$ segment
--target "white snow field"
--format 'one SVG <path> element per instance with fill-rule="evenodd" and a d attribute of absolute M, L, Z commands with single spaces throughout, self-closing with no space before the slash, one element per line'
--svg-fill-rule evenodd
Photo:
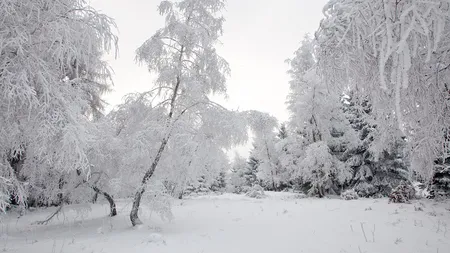
<path fill-rule="evenodd" d="M 47 225 L 32 225 L 35 221 L 44 219 L 56 209 L 52 208 L 30 212 L 18 219 L 16 215 L 9 214 L 2 217 L 0 250 L 7 252 L 47 253 L 54 252 L 125 253 L 131 252 L 180 253 L 238 253 L 243 252 L 273 253 L 277 252 L 336 253 L 412 253 L 419 252 L 450 253 L 450 202 L 441 203 L 425 200 L 416 201 L 411 204 L 388 204 L 388 199 L 363 199 L 348 201 L 337 199 L 296 199 L 293 194 L 283 193 L 270 193 L 266 199 L 253 199 L 243 196 L 228 194 L 217 196 L 205 196 L 176 201 L 173 208 L 175 218 L 170 222 L 164 222 L 155 215 L 144 211 L 140 214 L 145 221 L 145 225 L 132 229 L 128 218 L 129 202 L 124 200 L 118 202 L 119 217 L 108 218 L 108 204 L 99 204 L 91 206 L 67 206 L 59 216 Z"/>

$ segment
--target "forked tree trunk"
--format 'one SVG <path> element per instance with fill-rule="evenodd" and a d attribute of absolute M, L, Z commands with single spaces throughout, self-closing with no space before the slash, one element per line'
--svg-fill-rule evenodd
<path fill-rule="evenodd" d="M 92 188 L 96 193 L 97 194 L 102 194 L 109 203 L 110 207 L 110 212 L 109 216 L 112 217 L 116 216 L 117 215 L 117 211 L 115 202 L 112 196 L 107 193 L 108 192 L 101 191 L 98 187 L 94 186 Z"/>

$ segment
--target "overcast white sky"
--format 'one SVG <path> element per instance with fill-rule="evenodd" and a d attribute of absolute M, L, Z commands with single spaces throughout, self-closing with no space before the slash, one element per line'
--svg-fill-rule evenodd
<path fill-rule="evenodd" d="M 252 109 L 267 112 L 283 121 L 288 119 L 285 102 L 288 91 L 288 84 L 289 78 L 286 73 L 288 66 L 284 63 L 285 59 L 290 58 L 298 47 L 305 33 L 313 33 L 317 28 L 322 17 L 322 8 L 327 0 L 228 0 L 226 11 L 223 13 L 226 19 L 224 27 L 224 35 L 221 39 L 222 44 L 218 50 L 221 55 L 229 62 L 231 69 L 231 76 L 228 81 L 228 89 L 229 99 L 221 103 L 231 109 L 247 110 Z M 152 79 L 145 67 L 137 65 L 134 60 L 135 50 L 158 29 L 163 26 L 163 19 L 156 10 L 160 0 L 91 0 L 92 6 L 115 19 L 119 30 L 119 59 L 110 58 L 110 63 L 115 72 L 114 79 L 115 84 L 113 93 L 107 95 L 106 99 L 111 106 L 119 104 L 126 93 L 149 90 L 152 86 Z"/>

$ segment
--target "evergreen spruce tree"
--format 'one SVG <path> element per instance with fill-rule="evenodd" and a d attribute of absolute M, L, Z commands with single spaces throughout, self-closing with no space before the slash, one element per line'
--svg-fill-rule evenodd
<path fill-rule="evenodd" d="M 245 181 L 247 186 L 251 187 L 255 185 L 255 184 L 259 184 L 258 177 L 257 179 L 258 167 L 260 162 L 259 161 L 256 157 L 252 156 L 251 156 L 248 158 L 246 170 L 244 171 L 244 175 Z"/>
<path fill-rule="evenodd" d="M 226 173 L 224 172 L 220 172 L 219 175 L 214 181 L 210 187 L 210 190 L 214 192 L 224 192 L 227 185 L 226 184 Z"/>
<path fill-rule="evenodd" d="M 279 129 L 279 131 L 277 135 L 278 139 L 282 140 L 287 138 L 288 136 L 287 130 L 286 127 L 286 123 L 282 123 Z"/>
<path fill-rule="evenodd" d="M 444 140 L 444 145 L 442 153 L 442 156 L 435 160 L 435 169 L 433 177 L 431 183 L 431 188 L 434 196 L 441 197 L 450 197 L 450 129 L 446 131 L 446 136 L 444 136 L 445 142 Z"/>
<path fill-rule="evenodd" d="M 436 196 L 442 197 L 446 197 L 450 196 L 450 160 L 448 157 L 445 162 L 441 159 L 437 159 L 436 163 L 435 172 L 432 181 L 432 188 L 433 194 L 436 198 Z"/>
<path fill-rule="evenodd" d="M 287 61 L 291 68 L 288 72 L 291 76 L 290 87 L 290 92 L 287 103 L 291 115 L 289 124 L 295 132 L 299 132 L 302 136 L 300 149 L 304 151 L 297 159 L 297 168 L 293 173 L 291 178 L 301 177 L 305 186 L 309 186 L 308 193 L 322 197 L 327 194 L 338 194 L 343 186 L 351 177 L 351 169 L 342 162 L 345 151 L 353 147 L 357 139 L 355 134 L 341 108 L 340 97 L 342 92 L 338 89 L 331 89 L 327 85 L 318 69 L 315 60 L 314 42 L 310 38 L 306 37 L 292 59 Z"/>
<path fill-rule="evenodd" d="M 238 194 L 244 192 L 248 189 L 247 182 L 245 176 L 245 172 L 247 169 L 247 164 L 246 159 L 242 157 L 238 154 L 236 154 L 233 161 L 231 165 L 230 171 L 231 171 L 229 178 L 228 177 L 227 190 L 229 192 L 236 193 Z"/>
<path fill-rule="evenodd" d="M 379 134 L 376 124 L 376 119 L 372 111 L 372 105 L 367 97 L 352 90 L 348 95 L 343 97 L 344 110 L 352 127 L 358 134 L 361 143 L 356 147 L 347 151 L 345 155 L 346 163 L 352 168 L 353 176 L 349 186 L 354 187 L 358 194 L 365 197 L 380 195 L 386 196 L 397 186 L 402 182 L 408 180 L 407 164 L 404 161 L 404 154 L 405 142 L 402 138 L 393 139 L 388 143 L 380 143 L 378 138 Z"/>
<path fill-rule="evenodd" d="M 282 123 L 278 129 L 277 140 L 275 144 L 275 148 L 277 152 L 278 157 L 277 162 L 279 181 L 278 189 L 281 191 L 293 188 L 292 175 L 290 168 L 292 164 L 292 160 L 293 156 L 292 152 L 294 139 L 289 139 L 288 129 L 287 131 L 286 123 Z"/>

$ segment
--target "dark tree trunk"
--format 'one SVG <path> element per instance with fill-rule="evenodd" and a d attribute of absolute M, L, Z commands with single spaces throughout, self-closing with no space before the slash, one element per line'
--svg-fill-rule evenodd
<path fill-rule="evenodd" d="M 318 189 L 319 198 L 323 198 L 325 196 L 323 187 L 321 186 L 319 186 Z"/>
<path fill-rule="evenodd" d="M 139 209 L 142 196 L 145 191 L 144 189 L 141 190 L 136 192 L 133 202 L 132 208 L 130 214 L 130 220 L 132 224 L 132 226 L 140 225 L 143 224 L 141 220 L 139 219 L 138 214 Z"/>
<path fill-rule="evenodd" d="M 143 195 L 145 191 L 145 187 L 148 181 L 152 176 L 158 164 L 167 144 L 169 137 L 168 137 L 164 139 L 163 140 L 155 158 L 150 168 L 145 174 L 142 180 L 140 188 L 137 191 L 134 196 L 132 208 L 130 214 L 130 220 L 132 224 L 132 226 L 141 225 L 142 223 L 138 216 L 138 213 L 141 201 L 142 195 Z"/>
<path fill-rule="evenodd" d="M 94 186 L 92 188 L 96 193 L 97 194 L 102 194 L 109 203 L 110 207 L 110 212 L 109 216 L 112 217 L 116 216 L 117 215 L 117 211 L 115 202 L 112 196 L 107 193 L 108 192 L 101 191 L 98 187 Z"/>
<path fill-rule="evenodd" d="M 271 172 L 272 176 L 272 183 L 273 191 L 277 192 L 278 191 L 274 180 L 273 173 L 274 172 Z"/>
<path fill-rule="evenodd" d="M 98 198 L 98 192 L 95 192 L 95 193 L 92 199 L 92 203 L 96 204 L 95 203 L 97 202 Z"/>
<path fill-rule="evenodd" d="M 110 217 L 113 217 L 117 215 L 116 205 L 113 198 L 108 193 L 104 192 L 103 193 L 104 197 L 106 198 L 110 205 Z"/>
<path fill-rule="evenodd" d="M 138 214 L 142 196 L 144 194 L 146 185 L 148 181 L 153 175 L 156 168 L 164 151 L 170 137 L 170 128 L 172 123 L 171 121 L 173 117 L 175 109 L 175 103 L 178 95 L 178 91 L 181 83 L 181 78 L 179 74 L 176 78 L 176 81 L 173 94 L 172 95 L 170 105 L 170 110 L 168 115 L 167 124 L 167 128 L 168 132 L 166 137 L 164 137 L 162 141 L 159 149 L 150 167 L 146 172 L 142 180 L 141 185 L 136 192 L 133 202 L 132 208 L 130 214 L 130 219 L 133 227 L 134 226 L 142 224 L 142 221 L 139 219 Z M 182 45 L 180 50 L 179 63 L 182 63 L 183 54 L 184 54 L 185 47 Z M 187 107 L 182 113 L 181 111 L 180 117 L 187 109 Z"/>

